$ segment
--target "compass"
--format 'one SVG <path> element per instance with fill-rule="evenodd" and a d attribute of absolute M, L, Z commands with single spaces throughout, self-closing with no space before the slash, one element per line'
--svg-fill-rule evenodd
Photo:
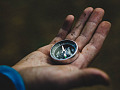
<path fill-rule="evenodd" d="M 51 48 L 50 55 L 53 59 L 53 61 L 57 62 L 55 63 L 63 64 L 67 64 L 73 62 L 78 56 L 78 47 L 77 43 L 71 40 L 63 40 L 59 42 L 58 42 Z"/>

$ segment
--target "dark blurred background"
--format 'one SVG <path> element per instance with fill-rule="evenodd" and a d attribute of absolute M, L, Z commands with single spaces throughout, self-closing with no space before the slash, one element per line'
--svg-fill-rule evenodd
<path fill-rule="evenodd" d="M 108 73 L 111 78 L 111 85 L 107 87 L 101 86 L 86 87 L 74 89 L 77 90 L 120 90 L 120 56 L 119 52 L 120 48 L 120 39 L 119 41 L 120 35 L 120 5 L 120 0 L 0 0 L 0 65 L 4 65 L 3 64 L 11 66 L 13 65 L 25 56 L 38 48 L 47 44 L 54 38 L 62 24 L 65 18 L 68 14 L 72 14 L 75 16 L 75 20 L 77 20 L 79 16 L 85 8 L 90 6 L 94 8 L 99 7 L 103 8 L 106 12 L 104 18 L 104 20 L 109 20 L 112 24 L 112 28 L 106 40 L 100 53 L 92 64 L 91 67 L 95 67 L 103 70 L 107 73 Z"/>

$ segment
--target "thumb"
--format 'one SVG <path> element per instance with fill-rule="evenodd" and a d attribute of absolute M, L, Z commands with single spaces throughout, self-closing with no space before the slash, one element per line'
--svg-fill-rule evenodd
<path fill-rule="evenodd" d="M 68 82 L 67 81 L 66 85 L 67 83 L 66 88 L 68 88 L 81 87 L 86 86 L 101 85 L 103 85 L 108 86 L 110 83 L 110 79 L 108 75 L 104 72 L 98 69 L 94 68 L 88 68 L 80 70 L 76 73 L 70 75 L 73 75 L 67 78 L 66 76 L 66 78 Z"/>
<path fill-rule="evenodd" d="M 105 85 L 106 86 L 110 84 L 110 79 L 108 75 L 104 72 L 98 69 L 94 68 L 88 68 L 84 69 L 81 71 L 82 73 L 80 77 L 81 77 L 81 82 L 82 80 L 81 85 L 86 86 L 99 85 Z"/>

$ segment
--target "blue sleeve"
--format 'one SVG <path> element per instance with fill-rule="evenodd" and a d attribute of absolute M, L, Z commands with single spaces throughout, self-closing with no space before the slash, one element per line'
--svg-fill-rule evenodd
<path fill-rule="evenodd" d="M 16 90 L 16 88 L 10 79 L 6 76 L 1 73 L 0 74 L 0 90 Z"/>
<path fill-rule="evenodd" d="M 25 90 L 25 86 L 22 78 L 18 72 L 14 69 L 10 67 L 5 65 L 1 65 L 0 68 L 0 90 Z"/>

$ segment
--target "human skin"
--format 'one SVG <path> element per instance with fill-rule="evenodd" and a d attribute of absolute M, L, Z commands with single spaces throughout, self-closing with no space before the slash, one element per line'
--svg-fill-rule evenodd
<path fill-rule="evenodd" d="M 35 89 L 35 90 L 40 89 L 40 90 L 45 89 L 55 89 L 59 90 L 68 89 L 76 87 L 89 86 L 101 84 L 102 85 L 108 85 L 109 83 L 109 79 L 108 75 L 104 72 L 98 69 L 94 68 L 88 68 L 88 66 L 92 60 L 93 60 L 100 50 L 107 35 L 109 31 L 111 26 L 110 22 L 106 21 L 102 21 L 102 19 L 104 15 L 104 11 L 102 8 L 98 8 L 94 9 L 91 7 L 87 7 L 84 11 L 78 20 L 73 29 L 71 29 L 74 20 L 74 16 L 72 15 L 68 15 L 65 20 L 63 25 L 60 29 L 57 35 L 52 41 L 50 44 L 40 48 L 37 50 L 31 53 L 21 60 L 16 64 L 12 67 L 15 69 L 20 73 L 24 81 L 26 89 L 32 90 Z M 51 48 L 55 43 L 65 39 L 73 40 L 78 44 L 79 54 L 79 55 L 77 59 L 73 62 L 69 64 L 65 65 L 58 65 L 52 62 L 52 58 L 50 56 L 50 50 Z"/>

